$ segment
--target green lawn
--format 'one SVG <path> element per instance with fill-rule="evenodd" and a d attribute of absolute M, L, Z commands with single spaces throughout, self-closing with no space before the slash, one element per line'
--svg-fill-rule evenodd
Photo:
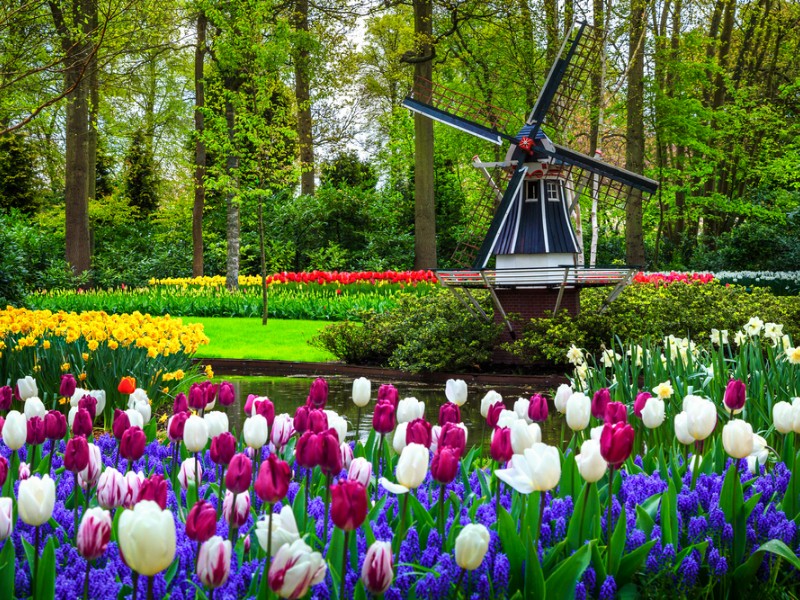
<path fill-rule="evenodd" d="M 209 344 L 200 347 L 196 354 L 197 358 L 229 358 L 279 360 L 286 360 L 300 362 L 322 362 L 335 360 L 334 356 L 323 350 L 310 346 L 307 342 L 321 329 L 331 323 L 323 321 L 291 320 L 269 319 L 268 324 L 263 327 L 259 318 L 193 317 L 182 317 L 183 323 L 202 323 L 206 334 L 210 340 Z"/>

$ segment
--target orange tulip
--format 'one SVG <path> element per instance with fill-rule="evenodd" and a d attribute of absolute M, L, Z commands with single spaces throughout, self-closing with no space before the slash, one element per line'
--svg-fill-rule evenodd
<path fill-rule="evenodd" d="M 134 377 L 128 376 L 123 376 L 118 386 L 118 391 L 123 394 L 131 394 L 135 391 L 136 387 L 136 381 Z"/>

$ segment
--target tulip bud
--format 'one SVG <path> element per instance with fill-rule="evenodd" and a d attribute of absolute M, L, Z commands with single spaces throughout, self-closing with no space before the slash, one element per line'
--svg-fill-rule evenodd
<path fill-rule="evenodd" d="M 51 410 L 45 415 L 44 422 L 44 432 L 46 438 L 54 441 L 62 439 L 65 437 L 67 429 L 67 423 L 65 415 L 57 410 Z"/>
<path fill-rule="evenodd" d="M 392 493 L 404 493 L 417 488 L 421 485 L 427 475 L 429 455 L 429 451 L 423 446 L 419 444 L 409 444 L 403 450 L 398 460 L 396 468 L 396 476 L 399 486 L 392 484 L 384 479 L 381 480 L 381 484 Z"/>
<path fill-rule="evenodd" d="M 449 402 L 453 403 L 460 407 L 465 404 L 468 396 L 468 391 L 466 382 L 459 379 L 448 379 L 446 383 L 445 394 Z"/>
<path fill-rule="evenodd" d="M 138 427 L 131 427 L 124 432 L 120 442 L 119 454 L 128 461 L 137 461 L 143 456 L 146 443 L 146 437 L 142 429 Z"/>
<path fill-rule="evenodd" d="M 376 596 L 379 596 L 385 593 L 391 585 L 394 575 L 392 567 L 393 559 L 391 545 L 389 542 L 381 541 L 375 541 L 368 549 L 363 564 L 361 574 L 361 579 L 367 591 Z"/>
<path fill-rule="evenodd" d="M 727 409 L 735 414 L 741 411 L 744 407 L 746 400 L 746 386 L 740 379 L 731 379 L 728 383 L 724 395 L 724 403 Z"/>
<path fill-rule="evenodd" d="M 297 407 L 293 420 L 293 425 L 297 433 L 301 435 L 309 430 L 309 414 L 311 409 L 304 405 Z"/>
<path fill-rule="evenodd" d="M 196 571 L 202 583 L 208 587 L 213 589 L 221 586 L 225 584 L 230 574 L 231 562 L 231 554 L 232 548 L 231 541 L 225 540 L 219 536 L 214 536 L 201 545 L 197 560 Z"/>
<path fill-rule="evenodd" d="M 46 410 L 42 401 L 38 397 L 34 396 L 25 400 L 24 409 L 24 413 L 27 419 L 31 419 L 34 415 L 43 419 L 47 411 Z"/>
<path fill-rule="evenodd" d="M 465 452 L 467 435 L 466 428 L 460 423 L 458 424 L 448 423 L 441 427 L 438 439 L 437 449 L 445 447 L 449 447 L 455 451 L 459 457 L 463 457 Z M 434 447 L 432 442 L 431 447 Z"/>
<path fill-rule="evenodd" d="M 580 392 L 573 393 L 567 402 L 566 415 L 567 424 L 572 431 L 582 431 L 588 426 L 591 413 L 591 401 L 586 395 Z"/>
<path fill-rule="evenodd" d="M 307 431 L 300 436 L 295 447 L 295 456 L 297 464 L 302 467 L 308 469 L 312 469 L 320 464 L 321 456 L 321 442 L 318 435 L 310 431 Z"/>
<path fill-rule="evenodd" d="M 194 383 L 190 387 L 188 398 L 188 406 L 193 409 L 199 411 L 205 409 L 207 404 L 206 395 L 205 391 L 201 384 Z"/>
<path fill-rule="evenodd" d="M 490 535 L 488 530 L 484 525 L 470 523 L 463 528 L 456 538 L 455 547 L 455 553 L 456 563 L 463 569 L 471 571 L 477 569 L 481 564 L 488 550 Z"/>
<path fill-rule="evenodd" d="M 567 402 L 573 391 L 569 384 L 561 384 L 558 388 L 554 400 L 554 404 L 557 411 L 563 415 L 566 413 Z"/>
<path fill-rule="evenodd" d="M 650 392 L 644 391 L 637 394 L 636 398 L 634 402 L 634 413 L 636 417 L 641 418 L 642 416 L 642 412 L 648 401 L 652 396 Z"/>
<path fill-rule="evenodd" d="M 176 394 L 173 404 L 173 414 L 177 414 L 183 412 L 189 412 L 188 400 L 185 394 L 183 392 Z"/>
<path fill-rule="evenodd" d="M 229 427 L 228 415 L 220 411 L 206 411 L 203 417 L 207 425 L 209 438 L 213 438 L 227 431 Z"/>
<path fill-rule="evenodd" d="M 505 427 L 495 429 L 492 435 L 490 449 L 492 459 L 500 463 L 505 463 L 512 457 L 513 451 L 511 441 L 511 434 L 510 429 Z"/>
<path fill-rule="evenodd" d="M 717 408 L 710 400 L 696 396 L 686 396 L 684 399 L 684 410 L 686 413 L 686 425 L 689 433 L 696 441 L 705 440 L 714 431 L 717 420 Z"/>
<path fill-rule="evenodd" d="M 85 409 L 89 414 L 91 420 L 93 421 L 96 415 L 97 411 L 97 400 L 94 396 L 86 394 L 79 400 L 78 405 L 79 409 Z"/>
<path fill-rule="evenodd" d="M 204 542 L 216 534 L 217 518 L 217 512 L 213 505 L 208 501 L 201 499 L 194 504 L 187 515 L 185 530 L 187 537 L 193 541 L 198 542 Z"/>
<path fill-rule="evenodd" d="M 291 544 L 300 538 L 293 512 L 291 506 L 284 504 L 280 512 L 272 515 L 272 550 L 273 554 L 279 550 L 283 545 Z M 267 551 L 269 543 L 268 537 L 269 529 L 269 523 L 265 518 L 256 522 L 256 537 L 262 549 Z"/>
<path fill-rule="evenodd" d="M 641 415 L 643 423 L 648 429 L 654 429 L 660 426 L 665 421 L 665 405 L 664 400 L 657 398 L 649 398 L 641 412 Z"/>
<path fill-rule="evenodd" d="M 792 405 L 788 402 L 784 401 L 779 401 L 773 407 L 773 422 L 776 430 L 783 435 L 793 431 L 793 426 L 794 418 Z"/>
<path fill-rule="evenodd" d="M 0 489 L 4 485 L 8 475 L 9 469 L 9 463 L 5 457 L 0 457 Z"/>
<path fill-rule="evenodd" d="M 228 465 L 235 454 L 236 448 L 236 441 L 234 436 L 230 432 L 226 432 L 214 437 L 211 442 L 210 457 L 213 462 L 218 465 Z"/>
<path fill-rule="evenodd" d="M 741 459 L 750 455 L 753 450 L 754 442 L 753 430 L 751 425 L 743 420 L 737 419 L 729 421 L 723 428 L 722 433 L 722 440 L 724 449 L 732 458 Z"/>
<path fill-rule="evenodd" d="M 127 492 L 127 485 L 125 477 L 113 467 L 108 467 L 100 474 L 97 485 L 97 499 L 100 506 L 106 509 L 113 509 L 123 505 Z"/>
<path fill-rule="evenodd" d="M 46 474 L 40 478 L 36 476 L 27 478 L 20 482 L 18 493 L 18 510 L 19 518 L 25 523 L 32 526 L 41 526 L 51 518 L 55 502 L 55 482 Z"/>
<path fill-rule="evenodd" d="M 0 387 L 0 410 L 7 411 L 11 409 L 13 398 L 13 391 L 11 387 L 7 385 Z"/>
<path fill-rule="evenodd" d="M 513 409 L 518 419 L 522 419 L 527 423 L 533 422 L 528 415 L 531 403 L 530 399 L 520 397 L 514 402 Z"/>
<path fill-rule="evenodd" d="M 323 377 L 319 377 L 312 382 L 307 399 L 306 404 L 315 408 L 324 408 L 327 402 L 328 396 L 328 391 L 329 387 L 327 382 Z"/>
<path fill-rule="evenodd" d="M 240 453 L 234 455 L 231 460 L 227 471 L 225 477 L 226 488 L 235 494 L 239 494 L 243 493 L 249 489 L 252 478 L 252 462 L 248 457 Z"/>
<path fill-rule="evenodd" d="M 114 412 L 114 417 L 112 425 L 112 430 L 114 437 L 118 440 L 120 440 L 125 431 L 130 427 L 130 421 L 126 412 L 116 408 Z"/>
<path fill-rule="evenodd" d="M 262 416 L 257 414 L 255 416 L 249 417 L 245 420 L 243 428 L 243 437 L 246 445 L 257 450 L 264 446 L 268 438 L 268 427 L 266 419 Z"/>
<path fill-rule="evenodd" d="M 497 402 L 490 406 L 487 411 L 486 420 L 488 426 L 493 429 L 497 426 L 500 416 L 505 409 L 505 405 L 501 402 Z"/>
<path fill-rule="evenodd" d="M 617 422 L 613 424 L 605 424 L 600 439 L 600 451 L 603 458 L 611 467 L 615 469 L 620 467 L 623 462 L 630 456 L 633 447 L 634 435 L 634 431 L 630 424 L 623 422 Z"/>
<path fill-rule="evenodd" d="M 31 475 L 30 465 L 26 462 L 20 462 L 18 470 L 18 478 L 20 481 L 27 480 Z"/>
<path fill-rule="evenodd" d="M 62 397 L 71 397 L 74 393 L 77 386 L 77 383 L 74 376 L 70 373 L 61 375 L 61 379 L 59 391 L 59 395 Z"/>
<path fill-rule="evenodd" d="M 295 432 L 292 418 L 288 413 L 283 413 L 276 416 L 271 431 L 270 440 L 276 449 L 281 449 L 287 444 Z"/>
<path fill-rule="evenodd" d="M 392 440 L 392 446 L 394 450 L 397 454 L 401 453 L 403 448 L 406 446 L 406 435 L 408 423 L 399 423 L 396 428 L 393 435 Z"/>
<path fill-rule="evenodd" d="M 547 399 L 543 396 L 539 394 L 536 394 L 531 397 L 527 415 L 529 419 L 535 422 L 542 422 L 546 421 L 549 413 L 549 409 Z"/>
<path fill-rule="evenodd" d="M 490 390 L 482 399 L 481 402 L 480 413 L 483 418 L 487 418 L 488 413 L 491 406 L 498 403 L 502 403 L 502 396 L 494 390 Z"/>
<path fill-rule="evenodd" d="M 13 533 L 13 499 L 6 497 L 2 497 L 0 500 L 0 541 L 7 539 Z"/>
<path fill-rule="evenodd" d="M 123 506 L 129 509 L 133 507 L 140 499 L 141 493 L 141 489 L 144 484 L 145 479 L 141 471 L 138 472 L 130 471 L 125 474 L 125 480 L 126 486 L 125 491 L 125 495 L 123 499 Z"/>
<path fill-rule="evenodd" d="M 367 515 L 369 503 L 365 486 L 356 480 L 344 480 L 337 484 L 332 485 L 330 489 L 331 497 L 331 518 L 335 525 L 345 531 L 351 531 L 361 526 Z"/>
<path fill-rule="evenodd" d="M 379 402 L 375 407 L 373 415 L 373 427 L 376 432 L 384 435 L 390 433 L 395 427 L 395 416 L 394 405 L 389 402 Z"/>
<path fill-rule="evenodd" d="M 135 378 L 128 376 L 122 377 L 118 386 L 118 391 L 123 394 L 130 395 L 135 391 L 136 387 L 136 382 Z"/>
<path fill-rule="evenodd" d="M 205 381 L 198 385 L 200 385 L 205 397 L 205 409 L 209 410 L 213 408 L 215 404 L 215 400 L 217 396 L 220 385 L 218 384 L 214 384 L 209 381 Z"/>
<path fill-rule="evenodd" d="M 160 508 L 155 502 L 144 500 L 136 504 L 133 509 L 123 511 L 118 524 L 118 540 L 120 552 L 126 564 L 133 570 L 141 575 L 153 576 L 167 568 L 174 560 L 176 549 L 176 535 L 174 518 L 171 512 Z"/>
<path fill-rule="evenodd" d="M 331 410 L 324 410 L 328 423 L 328 429 L 334 430 L 338 438 L 340 444 L 346 442 L 347 432 L 347 421 L 335 412 Z"/>
<path fill-rule="evenodd" d="M 26 425 L 27 427 L 27 432 L 26 443 L 33 445 L 39 445 L 43 443 L 45 439 L 45 432 L 43 419 L 37 416 L 33 416 L 28 418 Z"/>
<path fill-rule="evenodd" d="M 363 377 L 353 380 L 352 391 L 352 398 L 353 402 L 357 407 L 362 408 L 368 404 L 371 396 L 371 381 Z"/>
<path fill-rule="evenodd" d="M 400 400 L 397 407 L 396 416 L 398 423 L 404 423 L 423 418 L 426 404 L 413 397 L 409 397 Z"/>
<path fill-rule="evenodd" d="M 250 514 L 250 510 L 251 504 L 249 491 L 245 490 L 244 492 L 235 494 L 235 505 L 234 502 L 234 494 L 228 489 L 223 502 L 223 514 L 225 521 L 237 528 L 242 527 L 247 521 Z"/>
<path fill-rule="evenodd" d="M 187 490 L 190 484 L 197 484 L 196 477 L 199 477 L 199 481 L 202 482 L 203 473 L 202 464 L 193 457 L 190 457 L 182 461 L 178 476 L 178 480 L 180 485 L 183 490 Z"/>
<path fill-rule="evenodd" d="M 369 485 L 372 473 L 372 465 L 366 458 L 358 457 L 359 458 L 354 458 L 349 467 L 347 476 L 348 480 L 354 480 L 359 482 L 366 487 Z"/>
<path fill-rule="evenodd" d="M 258 497 L 264 502 L 272 504 L 282 500 L 286 496 L 292 475 L 290 467 L 288 463 L 277 458 L 276 454 L 270 454 L 267 459 L 261 465 L 254 485 L 254 489 Z"/>
<path fill-rule="evenodd" d="M 27 442 L 27 421 L 25 416 L 21 413 L 15 410 L 11 410 L 7 415 L 2 430 L 2 438 L 5 444 L 12 450 L 19 450 Z"/>
<path fill-rule="evenodd" d="M 580 453 L 576 456 L 576 460 L 579 472 L 585 481 L 592 483 L 599 481 L 605 474 L 607 467 L 607 463 L 603 458 L 600 451 L 600 443 L 598 440 L 590 439 L 584 441 L 581 446 Z"/>
<path fill-rule="evenodd" d="M 605 423 L 612 424 L 618 422 L 627 422 L 627 408 L 622 402 L 608 402 L 606 406 L 605 419 Z"/>
<path fill-rule="evenodd" d="M 343 466 L 338 437 L 334 429 L 330 429 L 318 435 L 318 440 L 320 456 L 319 467 L 327 475 L 336 475 L 342 470 Z"/>
<path fill-rule="evenodd" d="M 36 382 L 32 376 L 27 376 L 17 380 L 16 388 L 20 399 L 26 402 L 29 398 L 38 397 L 38 388 Z"/>
<path fill-rule="evenodd" d="M 321 433 L 329 428 L 328 421 L 328 417 L 325 411 L 321 409 L 311 409 L 308 414 L 308 428 L 315 433 Z"/>
<path fill-rule="evenodd" d="M 138 410 L 131 408 L 125 411 L 129 421 L 131 427 L 138 427 L 142 430 L 145 424 L 142 414 Z"/>
<path fill-rule="evenodd" d="M 79 483 L 83 489 L 87 489 L 93 487 L 97 484 L 103 468 L 102 455 L 99 447 L 96 444 L 88 443 L 89 459 L 86 467 L 78 473 L 78 479 Z"/>
<path fill-rule="evenodd" d="M 399 392 L 392 384 L 384 384 L 379 387 L 377 398 L 377 404 L 388 401 L 395 409 L 397 407 L 399 400 Z"/>
<path fill-rule="evenodd" d="M 184 429 L 183 440 L 188 452 L 195 453 L 202 451 L 205 447 L 208 440 L 208 428 L 204 419 L 196 415 L 191 415 L 184 425 Z"/>
<path fill-rule="evenodd" d="M 423 445 L 427 448 L 430 448 L 432 440 L 432 425 L 420 417 L 409 422 L 406 429 L 406 443 L 418 443 Z"/>
<path fill-rule="evenodd" d="M 268 581 L 271 589 L 283 598 L 301 598 L 305 596 L 311 586 L 324 581 L 327 570 L 327 566 L 319 552 L 313 552 L 309 546 L 302 540 L 297 540 L 291 544 L 283 545 L 276 553 L 268 573 Z"/>
<path fill-rule="evenodd" d="M 88 466 L 89 458 L 89 450 L 86 438 L 80 436 L 71 438 L 66 445 L 63 462 L 65 469 L 76 474 Z"/>
<path fill-rule="evenodd" d="M 226 381 L 222 381 L 220 385 L 218 393 L 219 399 L 220 404 L 224 406 L 228 406 L 233 404 L 235 400 L 235 391 L 232 383 Z"/>
<path fill-rule="evenodd" d="M 451 402 L 446 402 L 440 406 L 438 423 L 442 428 L 447 423 L 457 424 L 461 422 L 461 414 L 459 406 Z"/>
<path fill-rule="evenodd" d="M 78 436 L 91 436 L 93 431 L 92 419 L 89 411 L 84 408 L 78 408 L 72 423 L 72 427 L 73 435 Z"/>
<path fill-rule="evenodd" d="M 163 476 L 155 474 L 144 480 L 141 487 L 139 500 L 140 502 L 148 500 L 154 502 L 160 506 L 162 510 L 166 510 L 167 500 L 167 482 Z"/>
<path fill-rule="evenodd" d="M 688 422 L 687 413 L 684 411 L 676 415 L 674 419 L 674 430 L 676 437 L 681 444 L 688 445 L 692 444 L 696 441 L 692 435 L 688 432 Z"/>
<path fill-rule="evenodd" d="M 347 471 L 354 457 L 353 450 L 350 445 L 350 444 L 346 442 L 342 442 L 339 447 L 340 447 L 340 453 L 342 468 Z"/>
<path fill-rule="evenodd" d="M 83 515 L 78 531 L 77 540 L 77 547 L 79 554 L 88 561 L 96 560 L 104 554 L 111 537 L 112 520 L 108 511 L 98 507 L 94 507 L 86 510 Z"/>
<path fill-rule="evenodd" d="M 557 485 L 561 477 L 561 471 L 560 454 L 556 448 L 542 443 L 536 443 L 530 448 L 526 449 L 522 455 L 514 455 L 507 464 L 507 468 L 494 471 L 497 477 L 522 494 L 528 494 L 534 491 L 548 491 Z"/>
<path fill-rule="evenodd" d="M 593 417 L 600 420 L 604 420 L 606 411 L 606 406 L 611 400 L 610 393 L 607 388 L 601 388 L 594 393 L 591 402 L 591 413 Z"/>
<path fill-rule="evenodd" d="M 510 426 L 511 444 L 513 454 L 522 454 L 524 450 L 531 447 L 535 443 L 541 442 L 541 429 L 538 423 L 527 423 L 523 420 L 518 420 Z"/>
<path fill-rule="evenodd" d="M 451 483 L 455 478 L 458 472 L 459 462 L 459 457 L 454 450 L 448 447 L 444 447 L 439 449 L 432 459 L 431 466 L 431 477 L 438 483 L 445 485 Z"/>

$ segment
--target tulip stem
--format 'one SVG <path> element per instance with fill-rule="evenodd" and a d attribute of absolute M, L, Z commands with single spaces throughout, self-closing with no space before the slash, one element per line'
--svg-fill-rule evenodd
<path fill-rule="evenodd" d="M 305 503 L 306 510 L 308 510 L 309 502 L 312 468 L 306 468 Z"/>
<path fill-rule="evenodd" d="M 347 566 L 348 548 L 348 541 L 349 531 L 344 529 L 344 537 L 343 554 L 341 576 L 341 589 L 339 598 L 342 599 L 346 598 L 345 594 L 345 590 Z"/>
<path fill-rule="evenodd" d="M 56 450 L 56 440 L 51 440 L 51 446 L 48 458 L 48 474 L 52 474 L 52 457 Z"/>
<path fill-rule="evenodd" d="M 328 524 L 329 520 L 330 498 L 331 475 L 327 474 L 326 477 L 325 506 L 324 525 L 323 533 L 324 539 L 322 542 L 322 549 L 324 549 L 328 542 Z"/>
<path fill-rule="evenodd" d="M 231 507 L 229 522 L 229 539 L 233 545 L 235 544 L 237 533 L 237 528 L 235 524 L 236 514 L 236 502 L 238 494 L 234 492 L 232 496 Z"/>
<path fill-rule="evenodd" d="M 147 600 L 154 600 L 154 583 L 155 575 L 151 575 L 151 576 L 147 578 Z"/>
<path fill-rule="evenodd" d="M 460 571 L 459 576 L 456 583 L 454 591 L 454 599 L 458 597 L 458 593 L 462 583 L 466 570 L 462 568 Z"/>
<path fill-rule="evenodd" d="M 268 520 L 267 554 L 265 568 L 262 578 L 262 580 L 259 597 L 263 599 L 269 598 L 269 585 L 268 580 L 271 563 L 272 539 L 272 523 L 274 508 L 273 503 L 267 504 Z"/>
<path fill-rule="evenodd" d="M 395 562 L 399 567 L 399 558 L 401 546 L 404 538 L 404 527 L 407 508 L 408 496 L 411 492 L 404 493 L 401 507 L 399 527 L 396 538 L 397 540 L 397 556 Z"/>
<path fill-rule="evenodd" d="M 75 543 L 77 547 L 78 535 L 78 475 L 77 470 L 74 474 L 73 504 L 74 520 L 74 529 Z"/>
<path fill-rule="evenodd" d="M 132 596 L 132 600 L 137 600 L 139 575 L 137 572 L 133 571 L 132 572 L 132 583 L 133 589 Z"/>
<path fill-rule="evenodd" d="M 195 455 L 195 485 L 197 492 L 197 499 L 201 498 L 200 497 L 200 481 L 199 468 L 200 454 L 198 451 Z M 187 511 L 190 507 L 187 507 Z M 188 484 L 187 487 L 188 489 Z"/>
<path fill-rule="evenodd" d="M 88 559 L 86 562 L 86 566 L 84 586 L 84 600 L 89 600 L 89 587 L 90 565 L 91 563 Z"/>
<path fill-rule="evenodd" d="M 379 434 L 378 448 L 377 467 L 376 471 L 377 475 L 376 479 L 375 496 L 375 502 L 377 503 L 378 499 L 379 487 L 379 481 L 382 474 L 382 466 L 383 444 L 383 440 L 384 434 Z"/>
<path fill-rule="evenodd" d="M 611 466 L 609 468 L 610 473 L 609 478 L 609 493 L 607 511 L 607 550 L 607 559 L 606 572 L 610 574 L 611 562 L 612 534 L 612 515 L 613 493 L 613 486 L 615 471 L 615 467 Z"/>
<path fill-rule="evenodd" d="M 540 500 L 537 529 L 536 530 L 536 536 L 534 540 L 534 552 L 538 555 L 538 547 L 539 539 L 542 527 L 543 519 L 543 513 L 545 505 L 545 500 L 546 492 L 542 491 L 539 492 Z"/>
<path fill-rule="evenodd" d="M 695 452 L 692 456 L 690 466 L 692 468 L 691 491 L 695 489 L 697 478 L 698 477 L 700 464 L 702 460 L 704 449 L 704 445 L 703 441 L 695 441 Z M 696 460 L 699 452 L 700 460 Z"/>
<path fill-rule="evenodd" d="M 40 530 L 40 526 L 37 525 L 35 528 L 34 543 L 34 566 L 32 586 L 32 590 L 33 592 L 32 596 L 35 600 L 36 596 L 36 585 L 38 577 L 39 552 Z"/>
<path fill-rule="evenodd" d="M 221 470 L 219 480 L 219 489 L 218 491 L 219 495 L 219 499 L 217 509 L 217 518 L 222 512 L 222 510 L 225 492 L 224 485 L 225 487 L 225 464 L 221 465 Z"/>
<path fill-rule="evenodd" d="M 440 483 L 439 503 L 439 529 L 440 539 L 444 545 L 444 528 L 445 524 L 444 511 L 444 501 L 445 485 Z"/>
<path fill-rule="evenodd" d="M 360 405 L 357 409 L 356 429 L 355 442 L 356 446 L 358 444 L 360 437 L 360 423 L 361 413 L 361 409 Z"/>

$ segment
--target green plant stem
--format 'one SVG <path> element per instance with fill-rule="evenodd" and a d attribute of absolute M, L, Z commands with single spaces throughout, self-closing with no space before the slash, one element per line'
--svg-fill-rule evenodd
<path fill-rule="evenodd" d="M 39 553 L 40 531 L 40 526 L 35 526 L 34 547 L 34 565 L 32 587 L 33 592 L 32 596 L 34 599 L 37 597 L 36 592 L 36 586 L 38 578 Z"/>
<path fill-rule="evenodd" d="M 355 441 L 356 446 L 358 443 L 360 438 L 359 433 L 360 435 L 360 425 L 361 411 L 361 407 L 359 406 L 358 405 L 357 410 L 356 426 Z"/>
<path fill-rule="evenodd" d="M 136 600 L 137 599 L 138 591 L 138 585 L 139 575 L 136 571 L 132 571 L 132 583 L 133 589 L 132 596 L 132 600 Z"/>
<path fill-rule="evenodd" d="M 592 483 L 588 481 L 584 489 L 583 500 L 583 504 L 580 517 L 579 524 L 579 532 L 583 532 L 583 527 L 585 516 L 586 509 L 586 505 L 588 502 L 588 497 Z"/>
<path fill-rule="evenodd" d="M 407 492 L 406 494 L 403 494 L 403 499 L 401 507 L 400 520 L 396 537 L 397 539 L 397 544 L 395 564 L 399 566 L 399 556 L 401 547 L 404 537 L 404 527 L 407 508 L 408 496 L 411 492 Z"/>
<path fill-rule="evenodd" d="M 272 539 L 272 523 L 274 508 L 273 504 L 267 504 L 268 516 L 268 533 L 267 554 L 264 573 L 262 577 L 262 582 L 259 595 L 262 600 L 266 600 L 269 595 L 269 580 L 268 580 L 271 563 Z"/>
<path fill-rule="evenodd" d="M 77 498 L 78 490 L 78 475 L 76 471 L 73 474 L 74 479 L 73 500 L 74 525 L 74 529 L 75 543 L 77 547 L 78 533 L 78 502 Z"/>
<path fill-rule="evenodd" d="M 86 562 L 86 567 L 84 585 L 84 600 L 89 600 L 89 586 L 90 566 L 91 563 L 88 559 Z"/>
<path fill-rule="evenodd" d="M 538 541 L 540 536 L 543 520 L 543 513 L 545 505 L 545 492 L 538 492 L 539 496 L 540 496 L 539 500 L 540 504 L 539 509 L 538 520 L 536 532 L 535 531 L 536 535 L 533 541 L 533 548 L 534 552 L 538 554 Z"/>
<path fill-rule="evenodd" d="M 438 526 L 440 538 L 442 540 L 444 540 L 444 527 L 445 523 L 444 512 L 444 497 L 445 485 L 440 483 L 440 492 L 438 501 L 439 507 L 439 521 Z"/>
<path fill-rule="evenodd" d="M 342 568 L 340 575 L 341 579 L 341 589 L 339 598 L 342 600 L 346 598 L 345 593 L 346 575 L 347 569 L 348 547 L 348 543 L 349 531 L 344 530 L 344 543 L 343 547 Z"/>
<path fill-rule="evenodd" d="M 466 571 L 465 569 L 461 569 L 454 590 L 454 595 L 453 597 L 454 599 L 458 597 L 458 592 L 461 586 Z"/>
<path fill-rule="evenodd" d="M 151 575 L 151 576 L 147 578 L 147 600 L 154 600 L 154 583 L 155 575 Z"/>
<path fill-rule="evenodd" d="M 609 491 L 607 511 L 607 526 L 606 530 L 607 538 L 607 559 L 606 572 L 610 573 L 611 552 L 612 540 L 612 518 L 613 492 L 613 487 L 614 477 L 616 470 L 612 467 L 610 467 L 609 484 Z"/>
<path fill-rule="evenodd" d="M 322 550 L 327 545 L 328 541 L 328 529 L 330 506 L 330 499 L 331 475 L 326 475 L 325 507 L 324 524 L 323 534 L 324 538 L 322 542 Z"/>
<path fill-rule="evenodd" d="M 233 493 L 232 497 L 230 518 L 229 521 L 229 539 L 235 546 L 235 542 L 237 533 L 237 527 L 235 527 L 235 514 L 236 500 L 238 495 L 237 493 Z"/>
<path fill-rule="evenodd" d="M 225 472 L 226 466 L 221 464 L 221 470 L 219 480 L 219 485 L 218 496 L 219 498 L 217 510 L 217 515 L 218 519 L 222 511 L 222 507 L 224 499 L 225 493 Z"/>
<path fill-rule="evenodd" d="M 379 487 L 380 487 L 379 482 L 381 475 L 382 464 L 383 444 L 383 434 L 380 434 L 379 437 L 377 453 L 378 452 L 376 471 L 375 501 L 377 503 L 378 499 Z"/>
<path fill-rule="evenodd" d="M 702 461 L 703 456 L 704 452 L 704 441 L 697 441 L 695 444 L 695 454 L 693 454 L 690 465 L 692 466 L 692 474 L 691 485 L 690 489 L 693 491 L 695 488 L 697 479 L 699 472 L 699 468 Z M 695 458 L 699 456 L 699 461 Z M 699 447 L 699 455 L 697 454 Z"/>

